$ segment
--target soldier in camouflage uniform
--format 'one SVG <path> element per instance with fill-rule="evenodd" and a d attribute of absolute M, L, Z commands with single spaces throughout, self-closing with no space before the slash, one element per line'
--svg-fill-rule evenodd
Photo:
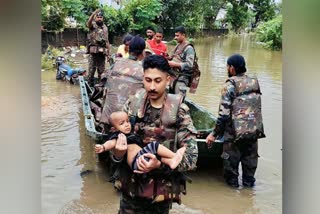
<path fill-rule="evenodd" d="M 108 76 L 107 81 L 105 87 L 106 91 L 104 100 L 105 99 L 100 120 L 101 123 L 105 124 L 105 130 L 108 131 L 110 125 L 109 120 L 110 114 L 116 111 L 120 111 L 127 100 L 131 94 L 135 94 L 136 90 L 143 88 L 143 70 L 141 61 L 144 59 L 143 51 L 145 48 L 145 42 L 143 38 L 139 36 L 136 36 L 131 39 L 129 46 L 129 58 L 116 58 L 115 62 L 111 68 L 108 72 Z"/>
<path fill-rule="evenodd" d="M 175 94 L 179 93 L 179 88 L 181 87 L 185 87 L 189 86 L 192 73 L 193 64 L 195 59 L 195 51 L 194 49 L 187 40 L 185 28 L 182 26 L 178 26 L 180 27 L 175 28 L 175 40 L 177 40 L 178 44 L 175 48 L 173 54 L 169 59 L 170 59 L 169 64 L 172 69 L 173 69 L 177 78 L 174 82 L 172 87 L 174 88 L 172 89 Z"/>
<path fill-rule="evenodd" d="M 255 134 L 249 136 L 245 139 L 238 139 L 236 135 L 239 131 L 234 129 L 241 127 L 246 127 L 243 129 L 250 129 L 250 120 L 246 120 L 244 124 L 237 124 L 233 122 L 237 121 L 235 114 L 241 107 L 241 102 L 235 102 L 241 91 L 246 93 L 242 93 L 251 96 L 258 95 L 260 100 L 260 88 L 257 79 L 249 77 L 245 74 L 246 70 L 244 58 L 240 54 L 236 54 L 229 57 L 227 61 L 227 69 L 229 78 L 223 86 L 217 121 L 212 133 L 206 139 L 209 146 L 213 143 L 217 137 L 224 137 L 224 141 L 222 157 L 224 160 L 224 177 L 227 184 L 233 187 L 239 187 L 238 178 L 239 174 L 238 170 L 239 164 L 241 161 L 242 169 L 242 180 L 243 186 L 251 187 L 255 184 L 255 179 L 254 177 L 258 161 L 258 151 L 257 138 L 265 137 L 263 133 L 263 128 L 261 133 L 257 135 Z M 251 118 L 258 121 L 258 123 L 262 124 L 262 118 Z M 249 109 L 242 109 L 243 113 L 238 115 L 245 115 Z M 247 130 L 239 130 L 247 134 Z"/>
<path fill-rule="evenodd" d="M 145 59 L 143 64 L 144 72 L 144 88 L 129 98 L 123 109 L 128 113 L 136 134 L 140 135 L 144 142 L 157 141 L 171 150 L 175 151 L 185 145 L 187 145 L 186 151 L 181 162 L 178 166 L 176 170 L 171 170 L 157 159 L 155 155 L 149 153 L 142 156 L 137 160 L 138 169 L 145 174 L 139 176 L 131 172 L 125 160 L 120 161 L 126 151 L 127 139 L 118 139 L 113 159 L 123 163 L 119 165 L 119 174 L 121 185 L 120 213 L 141 213 L 164 214 L 169 212 L 172 202 L 181 203 L 181 193 L 186 193 L 185 188 L 186 177 L 183 172 L 195 169 L 198 156 L 198 150 L 195 138 L 196 131 L 189 113 L 188 107 L 182 102 L 183 98 L 180 94 L 167 94 L 166 89 L 170 81 L 170 68 L 167 61 L 164 57 L 157 55 L 151 55 Z M 148 162 L 144 157 L 150 158 Z"/>
<path fill-rule="evenodd" d="M 94 86 L 94 75 L 96 70 L 98 71 L 98 75 L 99 81 L 103 72 L 104 72 L 106 55 L 108 59 L 110 55 L 110 45 L 108 39 L 108 30 L 107 26 L 103 22 L 103 14 L 98 8 L 90 17 L 87 23 L 87 27 L 88 27 L 90 32 L 89 35 L 88 53 L 90 54 L 89 59 L 89 67 L 88 82 L 90 86 Z"/>

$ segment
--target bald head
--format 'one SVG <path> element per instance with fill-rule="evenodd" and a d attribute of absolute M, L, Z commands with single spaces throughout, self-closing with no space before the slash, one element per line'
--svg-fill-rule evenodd
<path fill-rule="evenodd" d="M 109 122 L 116 130 L 121 132 L 127 134 L 131 132 L 131 125 L 129 121 L 127 113 L 122 111 L 112 112 L 109 118 Z"/>

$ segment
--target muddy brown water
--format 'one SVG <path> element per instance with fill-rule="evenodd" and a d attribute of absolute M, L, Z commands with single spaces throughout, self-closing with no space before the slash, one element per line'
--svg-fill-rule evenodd
<path fill-rule="evenodd" d="M 221 87 L 226 78 L 226 58 L 233 53 L 241 53 L 247 61 L 247 73 L 256 75 L 259 79 L 263 95 L 262 104 L 263 117 L 267 138 L 259 140 L 259 153 L 260 157 L 256 174 L 256 186 L 252 189 L 245 188 L 233 189 L 224 184 L 221 171 L 216 169 L 200 169 L 191 175 L 193 182 L 187 186 L 187 195 L 182 195 L 182 205 L 174 205 L 170 213 L 202 214 L 221 213 L 225 214 L 242 213 L 281 213 L 282 207 L 282 109 L 282 63 L 281 52 L 270 51 L 256 46 L 249 37 L 244 36 L 231 38 L 221 37 L 212 37 L 197 41 L 196 48 L 202 73 L 199 87 L 195 95 L 189 94 L 190 99 L 204 107 L 216 115 L 218 108 Z M 63 214 L 76 213 L 112 214 L 117 212 L 119 205 L 119 195 L 109 183 L 107 174 L 96 158 L 93 147 L 94 141 L 85 135 L 85 128 L 79 87 L 56 81 L 54 71 L 43 71 L 41 85 L 42 94 L 41 111 L 42 128 L 41 141 L 41 167 L 42 213 L 59 213 Z M 93 172 L 79 176 L 82 171 L 90 170 Z"/>

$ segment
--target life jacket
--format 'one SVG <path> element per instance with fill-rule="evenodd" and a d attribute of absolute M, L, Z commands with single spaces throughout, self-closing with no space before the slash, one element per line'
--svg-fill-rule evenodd
<path fill-rule="evenodd" d="M 106 47 L 107 49 L 108 47 L 108 42 L 109 44 L 108 37 L 108 29 L 106 25 L 104 23 L 100 28 L 94 21 L 92 29 L 88 35 L 89 44 L 88 45 L 88 50 L 86 50 L 90 53 L 96 53 L 100 52 L 107 53 Z"/>
<path fill-rule="evenodd" d="M 147 98 L 147 94 L 144 89 L 140 89 L 134 98 L 136 102 L 132 102 L 130 108 L 133 111 L 128 115 L 134 115 L 135 119 L 131 118 L 132 123 L 135 125 L 135 130 L 143 130 L 144 135 L 144 139 L 153 138 L 165 146 L 173 151 L 176 151 L 176 146 L 172 145 L 175 139 L 177 117 L 178 110 L 183 100 L 183 96 L 175 94 L 167 94 L 164 103 L 160 116 L 160 123 L 158 127 L 151 126 L 145 125 L 143 119 L 145 115 L 146 109 L 149 105 L 149 101 Z"/>
<path fill-rule="evenodd" d="M 253 142 L 258 139 L 266 137 L 264 132 L 261 109 L 261 93 L 259 84 L 257 78 L 244 75 L 239 76 L 235 76 L 231 77 L 226 81 L 231 83 L 235 86 L 236 96 L 232 103 L 232 108 L 231 112 L 232 118 L 232 122 L 234 133 L 234 138 L 235 142 L 240 141 L 247 141 Z"/>
<path fill-rule="evenodd" d="M 115 64 L 113 65 L 112 69 L 108 71 L 107 81 L 105 87 L 106 90 L 105 95 L 103 108 L 100 120 L 101 123 L 109 124 L 109 118 L 112 112 L 118 111 L 122 110 L 123 106 L 129 97 L 131 95 L 135 94 L 137 90 L 143 88 L 143 70 L 141 62 L 130 59 L 122 58 L 116 58 Z"/>
<path fill-rule="evenodd" d="M 190 45 L 194 50 L 195 52 L 195 56 L 192 69 L 183 74 L 189 78 L 189 84 L 187 85 L 190 89 L 189 90 L 190 93 L 195 93 L 198 86 L 201 74 L 198 63 L 197 62 L 198 60 L 194 46 L 189 42 L 187 40 L 183 45 L 179 44 L 175 47 L 173 56 L 172 57 L 173 61 L 176 57 L 177 60 L 181 62 L 183 57 L 183 53 L 186 48 Z M 180 75 L 182 74 L 178 71 L 175 71 L 176 75 Z"/>
<path fill-rule="evenodd" d="M 123 166 L 118 168 L 121 190 L 123 193 L 133 197 L 139 197 L 149 199 L 155 202 L 166 200 L 170 200 L 174 202 L 181 203 L 181 193 L 186 194 L 185 185 L 187 178 L 183 173 L 166 169 L 167 170 L 154 170 L 141 176 L 133 173 L 129 173 L 130 168 L 126 166 Z M 143 118 L 145 115 L 146 108 L 148 107 L 149 103 L 145 89 L 139 89 L 136 94 L 129 98 L 131 102 L 129 104 L 130 110 L 127 114 L 134 115 L 130 117 L 130 122 L 134 124 L 135 129 L 142 129 L 144 133 L 144 138 L 153 137 L 157 139 L 161 144 L 174 151 L 177 146 L 175 144 L 176 127 L 177 115 L 180 104 L 182 103 L 183 97 L 177 94 L 168 94 L 164 103 L 160 117 L 161 122 L 159 127 L 151 127 L 148 125 L 144 124 Z"/>

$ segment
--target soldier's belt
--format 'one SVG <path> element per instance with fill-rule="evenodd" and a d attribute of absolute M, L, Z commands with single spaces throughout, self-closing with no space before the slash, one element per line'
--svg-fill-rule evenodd
<path fill-rule="evenodd" d="M 96 46 L 90 46 L 89 51 L 91 53 L 102 53 L 106 54 L 107 52 L 107 48 Z"/>

